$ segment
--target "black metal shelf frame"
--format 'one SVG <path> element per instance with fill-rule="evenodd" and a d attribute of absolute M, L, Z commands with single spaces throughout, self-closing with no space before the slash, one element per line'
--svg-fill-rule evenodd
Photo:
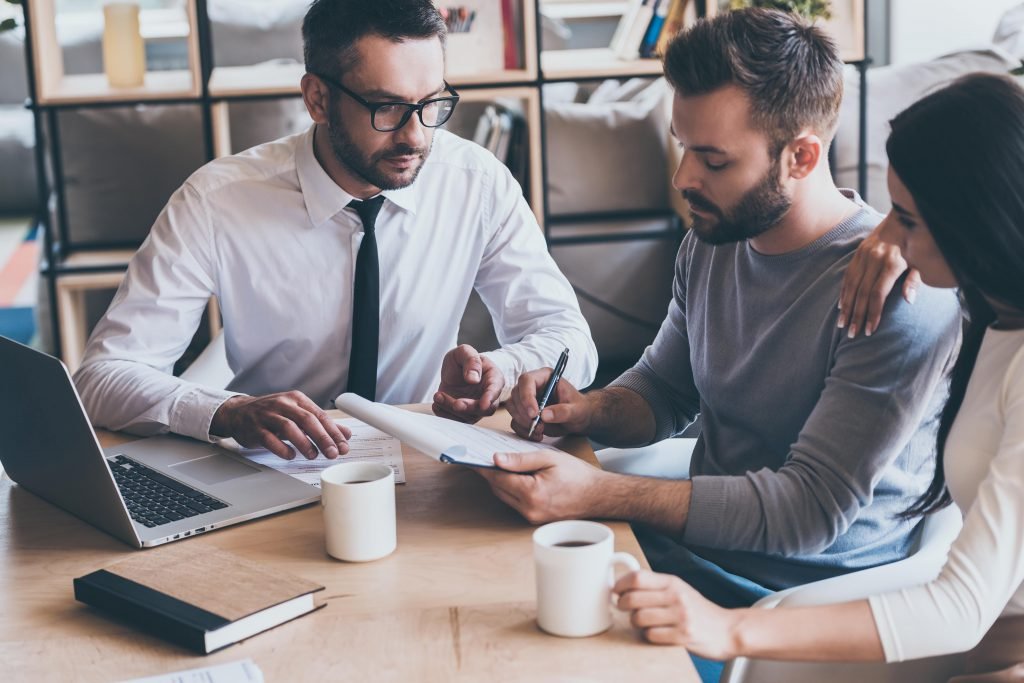
<path fill-rule="evenodd" d="M 39 84 L 36 80 L 30 12 L 24 11 L 26 67 L 30 97 L 26 104 L 34 117 L 36 175 L 39 201 L 36 222 L 43 235 L 43 254 L 41 272 L 47 283 L 54 348 L 60 355 L 61 334 L 56 295 L 56 278 L 66 274 L 107 272 L 123 270 L 120 264 L 71 265 L 64 263 L 71 253 L 102 250 L 138 248 L 136 242 L 76 243 L 70 237 L 66 207 L 58 114 L 61 110 L 109 108 L 138 106 L 199 105 L 201 114 L 204 152 L 207 162 L 215 158 L 212 106 L 216 103 L 269 100 L 298 97 L 293 93 L 271 94 L 210 94 L 209 83 L 214 68 L 211 30 L 206 0 L 196 0 L 197 37 L 199 44 L 201 91 L 198 97 L 69 103 L 39 104 Z M 540 161 L 544 233 L 548 247 L 644 240 L 668 240 L 678 242 L 685 232 L 681 218 L 671 209 L 654 209 L 593 212 L 553 216 L 550 210 L 548 178 L 548 135 L 544 106 L 544 84 L 564 82 L 591 82 L 632 77 L 658 78 L 662 72 L 653 70 L 629 76 L 599 74 L 581 77 L 545 76 L 542 64 L 541 1 L 533 3 L 538 34 L 535 39 L 537 78 L 505 82 L 472 83 L 459 86 L 459 90 L 485 90 L 501 88 L 536 88 L 539 102 Z M 623 221 L 668 218 L 670 227 L 659 230 L 599 230 L 583 234 L 552 235 L 552 227 L 558 225 Z M 866 198 L 866 135 L 866 75 L 871 59 L 848 62 L 858 69 L 860 82 L 859 113 L 858 185 L 861 196 Z M 867 42 L 868 10 L 864 5 L 864 35 Z"/>

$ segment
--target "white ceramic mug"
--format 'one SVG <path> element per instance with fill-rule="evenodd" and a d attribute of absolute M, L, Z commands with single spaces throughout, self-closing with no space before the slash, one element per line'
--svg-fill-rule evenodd
<path fill-rule="evenodd" d="M 396 549 L 396 513 L 394 472 L 387 464 L 351 462 L 331 466 L 321 472 L 321 483 L 327 553 L 337 559 L 353 562 L 366 562 L 387 556 Z"/>
<path fill-rule="evenodd" d="M 561 521 L 545 525 L 536 530 L 533 535 L 537 594 L 537 621 L 541 629 L 551 634 L 568 637 L 585 637 L 603 632 L 611 628 L 611 589 L 614 584 L 614 566 L 620 564 L 631 570 L 640 570 L 639 562 L 629 553 L 614 552 L 614 533 L 608 526 L 588 521 Z"/>

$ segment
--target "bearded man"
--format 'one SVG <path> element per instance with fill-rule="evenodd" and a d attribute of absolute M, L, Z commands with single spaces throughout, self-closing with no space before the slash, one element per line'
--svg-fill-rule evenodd
<path fill-rule="evenodd" d="M 665 58 L 665 75 L 674 89 L 672 132 L 684 152 L 673 183 L 689 202 L 694 226 L 683 241 L 676 264 L 673 299 L 657 337 L 635 366 L 605 389 L 583 394 L 562 380 L 531 438 L 579 432 L 609 446 L 638 447 L 668 439 L 702 416 L 688 478 L 642 477 L 604 471 L 552 451 L 502 455 L 495 460 L 506 472 L 481 471 L 499 497 L 535 523 L 568 518 L 610 518 L 642 523 L 641 544 L 657 571 L 676 573 L 712 600 L 726 606 L 748 605 L 772 591 L 902 559 L 912 547 L 919 521 L 899 514 L 926 489 L 932 477 L 938 413 L 945 396 L 944 371 L 955 351 L 960 312 L 953 295 L 922 287 L 914 306 L 895 296 L 887 300 L 885 323 L 869 336 L 856 337 L 837 327 L 839 294 L 843 275 L 859 243 L 882 218 L 851 191 L 835 187 L 826 161 L 842 98 L 842 65 L 831 39 L 795 17 L 776 11 L 756 9 L 724 13 L 673 38 Z M 543 368 L 523 375 L 508 404 L 515 430 L 526 437 L 538 412 L 537 393 L 551 374 Z M 660 454 L 685 458 L 681 441 L 675 438 Z"/>
<path fill-rule="evenodd" d="M 596 371 L 596 350 L 572 289 L 549 255 L 540 229 L 511 173 L 484 149 L 438 128 L 448 121 L 460 98 L 444 78 L 446 25 L 431 0 L 316 0 L 302 23 L 306 71 L 301 81 L 302 98 L 314 123 L 308 130 L 205 165 L 174 194 L 131 263 L 120 290 L 92 336 L 75 379 L 90 417 L 98 426 L 144 434 L 170 431 L 204 440 L 225 437 L 290 458 L 296 449 L 308 458 L 346 454 L 350 433 L 328 418 L 323 409 L 344 390 L 387 403 L 431 402 L 438 414 L 468 422 L 493 412 L 525 370 L 553 363 L 565 347 L 572 351 L 566 376 L 587 385 Z M 227 360 L 235 376 L 226 389 L 200 386 L 171 376 L 171 369 L 194 335 L 209 296 L 217 296 L 222 311 Z M 474 288 L 489 309 L 501 348 L 484 353 L 456 342 L 460 320 Z"/>

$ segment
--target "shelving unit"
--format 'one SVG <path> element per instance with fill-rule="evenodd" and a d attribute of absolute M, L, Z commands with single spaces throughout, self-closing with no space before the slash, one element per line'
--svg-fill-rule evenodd
<path fill-rule="evenodd" d="M 298 97 L 304 66 L 292 63 L 274 63 L 250 66 L 216 66 L 213 62 L 213 44 L 206 0 L 183 0 L 187 26 L 188 70 L 148 72 L 143 88 L 111 89 L 102 75 L 65 76 L 57 37 L 55 0 L 33 0 L 26 4 L 26 47 L 31 108 L 35 118 L 37 174 L 41 200 L 38 214 L 44 238 L 43 274 L 49 286 L 54 345 L 72 370 L 78 364 L 86 335 L 82 302 L 86 291 L 116 287 L 137 244 L 77 244 L 69 234 L 60 149 L 60 128 L 57 114 L 59 110 L 152 104 L 187 104 L 197 106 L 201 112 L 204 155 L 207 160 L 231 154 L 230 107 L 239 102 Z M 450 63 L 448 79 L 467 102 L 509 98 L 522 102 L 529 150 L 529 186 L 525 189 L 550 246 L 641 239 L 680 239 L 684 230 L 677 214 L 672 211 L 629 211 L 551 216 L 547 199 L 547 145 L 543 101 L 545 84 L 569 81 L 596 81 L 608 78 L 657 77 L 663 73 L 659 59 L 620 60 L 609 49 L 545 51 L 540 43 L 541 0 L 520 0 L 522 63 L 515 69 L 466 73 Z M 552 224 L 633 220 L 674 217 L 668 230 L 648 231 L 629 229 L 591 234 L 551 235 Z M 862 84 L 868 60 L 861 59 L 862 123 L 866 90 Z M 219 324 L 215 305 L 209 310 L 212 326 Z M 860 9 L 860 22 L 865 22 L 863 0 L 852 0 Z M 861 188 L 866 167 L 861 159 Z M 717 3 L 709 2 L 712 14 Z"/>
<path fill-rule="evenodd" d="M 38 105 L 88 104 L 197 98 L 200 92 L 200 62 L 197 43 L 189 41 L 189 69 L 147 73 L 144 85 L 138 88 L 110 88 L 104 74 L 65 75 L 61 49 L 57 38 L 56 0 L 34 0 L 25 4 L 27 15 L 26 22 L 34 29 L 31 38 L 32 68 L 34 78 L 33 99 Z M 184 7 L 190 35 L 195 35 L 198 21 L 195 2 L 188 1 Z"/>

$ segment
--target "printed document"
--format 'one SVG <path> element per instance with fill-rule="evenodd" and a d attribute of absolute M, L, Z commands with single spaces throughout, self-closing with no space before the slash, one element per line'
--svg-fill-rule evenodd
<path fill-rule="evenodd" d="M 228 663 L 135 679 L 122 683 L 264 683 L 264 678 L 262 672 L 251 658 Z"/>
<path fill-rule="evenodd" d="M 316 487 L 320 487 L 320 473 L 328 467 L 344 462 L 373 462 L 386 464 L 391 467 L 395 474 L 395 481 L 398 485 L 406 482 L 400 440 L 355 418 L 333 420 L 338 424 L 346 426 L 353 432 L 349 442 L 349 453 L 331 461 L 320 454 L 316 459 L 308 460 L 300 452 L 291 460 L 283 460 L 266 449 L 241 447 L 233 440 L 222 441 L 219 445 L 245 456 L 251 460 L 287 474 Z"/>
<path fill-rule="evenodd" d="M 513 434 L 424 414 L 416 413 L 384 404 L 372 402 L 355 394 L 346 393 L 334 400 L 337 408 L 374 426 L 429 456 L 435 459 L 476 466 L 494 467 L 493 456 L 495 452 L 526 452 L 542 450 L 558 451 L 555 447 L 521 438 Z"/>

